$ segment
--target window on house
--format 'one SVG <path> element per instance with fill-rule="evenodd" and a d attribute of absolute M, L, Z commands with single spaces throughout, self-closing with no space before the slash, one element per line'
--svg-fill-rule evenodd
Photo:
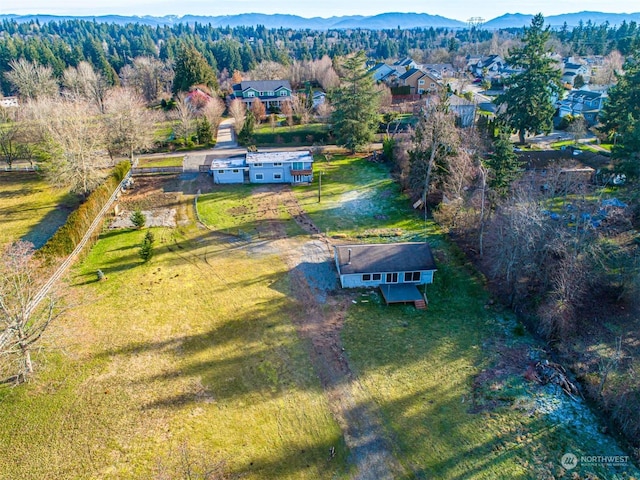
<path fill-rule="evenodd" d="M 288 92 L 285 90 L 281 91 L 279 93 L 280 96 L 288 96 Z"/>
<path fill-rule="evenodd" d="M 431 83 L 430 86 L 432 88 L 436 87 L 435 86 L 435 83 Z"/>
<path fill-rule="evenodd" d="M 264 165 L 261 163 L 255 163 L 254 166 L 257 167 L 261 167 Z"/>
<path fill-rule="evenodd" d="M 282 166 L 282 163 L 280 162 L 275 162 L 274 161 L 273 166 L 276 167 Z"/>
<path fill-rule="evenodd" d="M 218 170 L 218 174 L 223 174 L 224 172 L 224 170 Z"/>
<path fill-rule="evenodd" d="M 265 92 L 261 92 L 263 91 L 259 92 L 259 96 L 265 96 Z"/>
<path fill-rule="evenodd" d="M 303 170 L 304 168 L 304 162 L 293 162 L 292 165 L 292 169 L 295 170 Z"/>
<path fill-rule="evenodd" d="M 377 273 L 374 273 L 372 276 L 372 280 L 375 281 L 380 281 L 381 279 L 381 274 Z"/>
<path fill-rule="evenodd" d="M 386 276 L 386 283 L 397 283 L 398 281 L 398 273 L 387 273 Z"/>
<path fill-rule="evenodd" d="M 371 281 L 371 274 L 363 274 L 362 276 L 362 280 L 365 281 Z"/>
<path fill-rule="evenodd" d="M 263 174 L 259 173 L 257 174 L 255 174 L 255 179 L 258 180 L 263 180 Z"/>
<path fill-rule="evenodd" d="M 274 180 L 277 180 L 282 179 L 282 175 L 280 174 L 274 174 L 273 176 Z"/>
<path fill-rule="evenodd" d="M 421 79 L 421 80 L 418 81 L 419 86 L 420 85 L 422 85 L 426 82 L 425 81 Z"/>
<path fill-rule="evenodd" d="M 232 169 L 233 173 L 239 173 L 239 169 L 233 169 L 233 171 Z"/>
<path fill-rule="evenodd" d="M 405 283 L 414 282 L 419 282 L 421 277 L 421 272 L 405 272 L 404 275 L 404 281 Z"/>
<path fill-rule="evenodd" d="M 253 97 L 255 96 L 255 92 L 251 91 L 249 91 L 248 93 L 247 91 L 247 96 L 249 97 Z"/>

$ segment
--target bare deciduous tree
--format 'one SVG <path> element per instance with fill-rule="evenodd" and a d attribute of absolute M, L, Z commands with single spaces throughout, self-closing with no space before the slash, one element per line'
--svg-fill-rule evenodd
<path fill-rule="evenodd" d="M 285 115 L 287 123 L 290 128 L 294 126 L 293 109 L 292 102 L 290 101 L 284 101 L 281 105 L 281 111 L 283 115 Z"/>
<path fill-rule="evenodd" d="M 311 118 L 311 111 L 305 94 L 292 94 L 291 99 L 292 97 L 291 103 L 292 113 L 297 116 L 300 120 L 301 124 L 305 125 L 309 123 Z"/>
<path fill-rule="evenodd" d="M 413 147 L 410 153 L 411 161 L 411 167 L 410 180 L 412 188 L 416 191 L 421 191 L 421 196 L 425 205 L 430 190 L 434 172 L 446 174 L 446 159 L 457 150 L 460 144 L 460 138 L 455 123 L 454 115 L 449 111 L 444 99 L 433 98 L 426 107 L 425 111 L 416 128 L 413 140 Z"/>
<path fill-rule="evenodd" d="M 195 130 L 194 125 L 195 111 L 191 104 L 186 99 L 186 95 L 182 93 L 177 96 L 177 100 L 175 108 L 172 111 L 172 118 L 177 121 L 176 132 L 176 136 L 183 139 L 187 142 Z"/>
<path fill-rule="evenodd" d="M 392 104 L 392 95 L 391 90 L 385 83 L 381 83 L 376 85 L 376 89 L 380 92 L 378 96 L 380 104 L 381 111 L 386 112 L 390 111 Z"/>
<path fill-rule="evenodd" d="M 325 101 L 319 104 L 316 108 L 316 112 L 318 116 L 321 121 L 327 121 L 330 117 L 334 109 L 329 101 L 326 98 Z"/>
<path fill-rule="evenodd" d="M 243 128 L 246 115 L 246 107 L 243 101 L 239 99 L 233 99 L 229 106 L 229 113 L 234 120 L 234 127 L 237 133 Z"/>
<path fill-rule="evenodd" d="M 331 58 L 325 55 L 319 60 L 315 61 L 312 67 L 313 76 L 317 82 L 321 85 L 324 90 L 328 91 L 339 86 L 340 82 L 340 79 L 333 65 Z"/>
<path fill-rule="evenodd" d="M 87 195 L 104 177 L 106 168 L 109 164 L 103 127 L 92 106 L 84 100 L 59 98 L 39 100 L 28 105 L 29 114 L 42 134 L 44 147 L 48 157 L 45 163 L 45 175 L 52 184 L 69 188 L 73 191 Z"/>
<path fill-rule="evenodd" d="M 259 63 L 251 72 L 251 77 L 255 80 L 279 80 L 286 79 L 288 76 L 287 68 L 283 65 L 277 62 L 266 60 Z"/>
<path fill-rule="evenodd" d="M 11 70 L 5 73 L 6 77 L 22 97 L 30 99 L 42 98 L 56 95 L 58 92 L 58 84 L 53 76 L 53 72 L 51 68 L 36 64 L 23 59 L 18 60 L 13 60 L 9 63 Z"/>
<path fill-rule="evenodd" d="M 202 110 L 202 113 L 207 119 L 211 124 L 215 133 L 220 123 L 222 116 L 224 112 L 225 108 L 224 102 L 217 96 L 213 96 L 205 106 Z"/>
<path fill-rule="evenodd" d="M 64 71 L 62 83 L 64 87 L 63 94 L 73 99 L 80 99 L 85 100 L 95 105 L 98 111 L 104 112 L 104 101 L 106 97 L 108 89 L 107 82 L 101 74 L 95 71 L 93 67 L 87 62 L 79 62 L 77 67 L 69 67 Z"/>
<path fill-rule="evenodd" d="M 253 101 L 251 105 L 251 110 L 254 116 L 256 124 L 260 124 L 262 120 L 266 118 L 266 109 L 264 103 L 260 99 L 256 97 Z"/>
<path fill-rule="evenodd" d="M 610 85 L 616 82 L 616 73 L 622 73 L 623 70 L 624 58 L 619 51 L 614 50 L 605 57 L 603 63 L 599 68 L 595 69 L 594 74 L 589 82 L 599 85 Z"/>
<path fill-rule="evenodd" d="M 115 88 L 110 90 L 105 102 L 105 113 L 103 117 L 109 152 L 113 157 L 114 153 L 127 155 L 133 163 L 134 152 L 150 147 L 153 143 L 154 126 L 158 116 L 146 107 L 142 98 L 131 90 L 124 88 Z"/>
<path fill-rule="evenodd" d="M 49 294 L 36 308 L 34 302 L 43 282 L 38 261 L 34 255 L 33 245 L 27 242 L 20 241 L 8 246 L 0 257 L 0 383 L 21 383 L 27 381 L 34 371 L 31 353 L 47 328 L 62 312 L 60 300 L 55 294 Z"/>
<path fill-rule="evenodd" d="M 127 65 L 121 69 L 120 75 L 122 82 L 125 87 L 133 88 L 137 92 L 149 103 L 156 101 L 162 94 L 170 94 L 172 87 L 174 72 L 172 68 L 156 58 L 143 56 L 143 57 L 135 57 L 131 65 Z"/>

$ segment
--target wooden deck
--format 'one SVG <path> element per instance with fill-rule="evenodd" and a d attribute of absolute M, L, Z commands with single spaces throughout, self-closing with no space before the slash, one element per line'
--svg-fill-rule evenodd
<path fill-rule="evenodd" d="M 413 284 L 384 284 L 379 287 L 386 303 L 386 304 L 401 303 L 412 303 L 419 309 L 425 309 L 427 304 L 426 298 L 419 290 L 417 285 Z"/>

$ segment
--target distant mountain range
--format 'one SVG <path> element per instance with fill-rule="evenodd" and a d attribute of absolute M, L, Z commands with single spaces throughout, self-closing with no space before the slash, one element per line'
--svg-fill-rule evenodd
<path fill-rule="evenodd" d="M 154 26 L 159 25 L 172 25 L 182 23 L 192 24 L 196 22 L 221 27 L 253 26 L 262 25 L 268 28 L 282 28 L 319 30 L 338 29 L 369 29 L 374 30 L 399 28 L 406 29 L 419 27 L 448 28 L 466 28 L 469 24 L 461 21 L 424 13 L 386 13 L 373 16 L 345 16 L 325 18 L 318 17 L 310 18 L 284 14 L 273 14 L 248 13 L 244 14 L 219 16 L 200 16 L 194 15 L 153 17 L 155 16 L 124 16 L 118 15 L 92 16 L 61 16 L 34 14 L 30 15 L 0 15 L 0 20 L 8 19 L 23 22 L 35 21 L 44 22 L 77 19 L 119 24 L 136 23 Z M 598 25 L 607 22 L 611 25 L 620 25 L 623 21 L 640 23 L 640 12 L 625 14 L 583 11 L 582 12 L 545 17 L 546 24 L 556 28 L 562 27 L 566 23 L 569 28 L 577 26 L 581 21 L 585 23 L 589 21 Z M 506 14 L 483 23 L 482 28 L 491 29 L 518 28 L 529 24 L 533 15 L 517 14 Z"/>

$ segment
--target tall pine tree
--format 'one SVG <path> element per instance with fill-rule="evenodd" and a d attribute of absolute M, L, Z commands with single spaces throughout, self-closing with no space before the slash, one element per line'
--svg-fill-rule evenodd
<path fill-rule="evenodd" d="M 640 58 L 630 58 L 625 65 L 625 73 L 618 76 L 618 84 L 608 91 L 608 99 L 604 106 L 600 115 L 601 124 L 600 131 L 604 133 L 614 141 L 615 145 L 612 152 L 612 157 L 617 163 L 621 171 L 630 177 L 640 177 Z"/>
<path fill-rule="evenodd" d="M 537 14 L 532 20 L 530 27 L 526 28 L 523 40 L 523 46 L 511 50 L 506 62 L 515 69 L 521 69 L 520 73 L 508 77 L 505 82 L 506 91 L 497 100 L 498 104 L 507 106 L 501 115 L 502 122 L 518 133 L 521 145 L 525 142 L 525 134 L 534 134 L 552 131 L 552 118 L 555 112 L 554 97 L 560 90 L 560 82 L 561 74 L 553 59 L 548 55 L 551 51 L 545 46 L 550 36 L 549 27 L 544 28 L 544 19 L 542 14 Z"/>
<path fill-rule="evenodd" d="M 341 80 L 341 85 L 330 95 L 331 103 L 335 109 L 332 115 L 332 121 L 336 137 L 337 144 L 344 146 L 353 152 L 357 151 L 372 141 L 379 122 L 378 114 L 379 106 L 379 94 L 375 87 L 373 78 L 368 72 L 365 65 L 366 57 L 364 51 L 358 51 L 356 54 L 346 59 L 343 65 L 344 76 Z"/>
<path fill-rule="evenodd" d="M 173 89 L 173 93 L 183 92 L 187 92 L 192 86 L 201 84 L 207 86 L 213 90 L 217 89 L 217 83 L 216 76 L 212 68 L 201 53 L 192 45 L 187 44 L 182 44 L 178 51 L 175 62 L 175 75 Z"/>

